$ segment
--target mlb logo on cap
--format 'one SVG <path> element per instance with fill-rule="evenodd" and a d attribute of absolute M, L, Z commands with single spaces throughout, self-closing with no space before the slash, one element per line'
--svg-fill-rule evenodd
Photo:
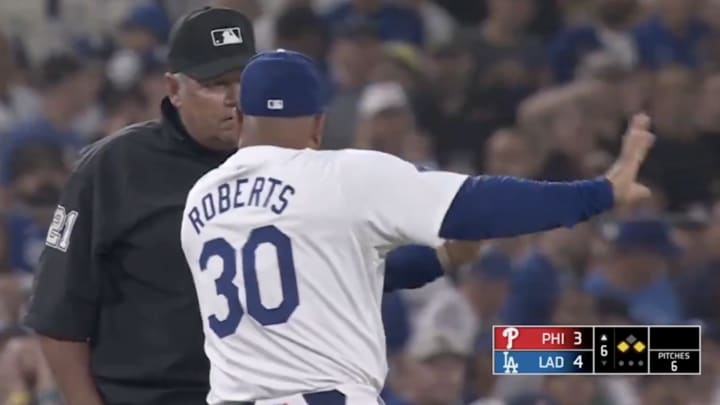
<path fill-rule="evenodd" d="M 224 28 L 216 29 L 211 31 L 211 35 L 213 43 L 215 47 L 221 46 L 237 44 L 243 44 L 242 34 L 239 27 L 230 27 L 228 28 Z"/>
<path fill-rule="evenodd" d="M 241 109 L 246 116 L 288 118 L 307 117 L 324 113 L 327 103 L 327 85 L 322 74 L 315 61 L 303 54 L 291 51 L 279 50 L 277 51 L 264 52 L 253 57 L 243 71 L 240 93 L 240 99 Z"/>
<path fill-rule="evenodd" d="M 267 108 L 270 110 L 280 110 L 284 109 L 284 101 L 281 99 L 269 99 L 267 103 Z"/>

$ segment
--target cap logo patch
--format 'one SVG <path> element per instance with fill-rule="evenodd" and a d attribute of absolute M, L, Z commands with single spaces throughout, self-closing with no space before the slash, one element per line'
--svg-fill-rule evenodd
<path fill-rule="evenodd" d="M 228 28 L 223 28 L 212 30 L 211 33 L 213 44 L 216 47 L 228 45 L 241 44 L 243 43 L 242 33 L 239 27 L 230 27 Z"/>
<path fill-rule="evenodd" d="M 270 110 L 283 110 L 284 108 L 284 101 L 280 99 L 271 99 L 267 100 L 267 108 Z"/>

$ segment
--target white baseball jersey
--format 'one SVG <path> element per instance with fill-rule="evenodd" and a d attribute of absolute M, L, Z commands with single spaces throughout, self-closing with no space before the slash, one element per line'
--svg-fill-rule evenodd
<path fill-rule="evenodd" d="M 420 244 L 437 247 L 443 242 L 438 234 L 447 209 L 467 176 L 443 172 L 420 172 L 411 164 L 380 152 L 352 150 L 336 151 L 295 150 L 269 146 L 245 147 L 198 181 L 188 195 L 181 231 L 182 246 L 196 285 L 205 333 L 205 349 L 211 363 L 209 404 L 225 401 L 250 401 L 324 390 L 340 386 L 365 386 L 375 399 L 384 384 L 387 369 L 384 330 L 380 312 L 386 253 L 399 245 Z"/>

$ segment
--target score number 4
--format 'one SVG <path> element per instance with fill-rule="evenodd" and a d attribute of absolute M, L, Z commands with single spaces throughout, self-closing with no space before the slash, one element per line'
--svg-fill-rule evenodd
<path fill-rule="evenodd" d="M 578 367 L 578 369 L 582 369 L 583 367 L 582 355 L 580 354 L 574 359 L 573 364 L 573 365 Z"/>

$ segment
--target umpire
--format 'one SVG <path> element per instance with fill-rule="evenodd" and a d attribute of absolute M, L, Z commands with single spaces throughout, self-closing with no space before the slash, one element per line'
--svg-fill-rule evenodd
<path fill-rule="evenodd" d="M 205 8 L 188 14 L 174 26 L 168 56 L 169 72 L 166 77 L 168 95 L 162 102 L 161 121 L 134 125 L 91 146 L 84 154 L 67 184 L 50 228 L 26 322 L 40 337 L 41 345 L 69 405 L 191 405 L 203 404 L 208 391 L 208 362 L 202 350 L 203 341 L 201 321 L 194 287 L 179 242 L 181 216 L 187 192 L 198 178 L 224 161 L 237 147 L 240 128 L 237 106 L 241 71 L 250 57 L 255 53 L 253 27 L 246 17 L 233 10 Z"/>
<path fill-rule="evenodd" d="M 241 71 L 255 51 L 253 28 L 246 16 L 232 10 L 204 8 L 186 15 L 174 27 L 170 40 L 167 97 L 161 102 L 162 120 L 133 125 L 89 147 L 79 161 L 64 190 L 48 233 L 26 322 L 39 335 L 42 348 L 68 405 L 204 405 L 209 388 L 209 364 L 203 352 L 202 327 L 195 288 L 180 245 L 180 224 L 187 193 L 200 176 L 224 162 L 238 147 L 241 119 L 237 103 Z M 478 245 L 452 242 L 436 252 L 429 247 L 409 246 L 393 251 L 387 256 L 385 290 L 419 287 L 473 258 Z"/>

